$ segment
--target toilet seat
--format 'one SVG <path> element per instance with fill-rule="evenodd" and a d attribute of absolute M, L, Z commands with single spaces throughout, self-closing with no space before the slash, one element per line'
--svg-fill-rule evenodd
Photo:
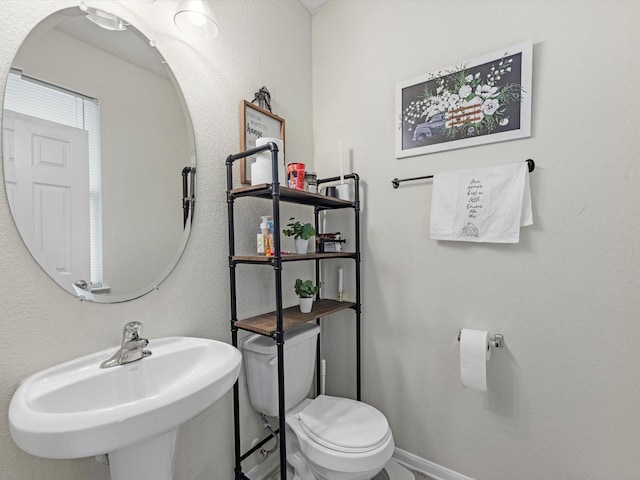
<path fill-rule="evenodd" d="M 349 399 L 320 395 L 296 415 L 303 430 L 312 440 L 329 449 L 347 453 L 364 453 L 373 450 L 382 444 L 390 434 L 389 425 L 384 415 L 370 405 Z"/>
<path fill-rule="evenodd" d="M 372 472 L 368 478 L 373 477 L 391 457 L 395 446 L 392 434 L 384 415 L 369 405 L 352 400 L 322 395 L 313 400 L 306 399 L 287 413 L 286 423 L 294 433 L 302 453 L 310 463 L 313 469 L 320 468 L 347 474 L 354 474 L 360 472 Z M 354 412 L 356 416 L 370 414 L 373 419 L 373 429 L 366 424 L 353 421 L 346 417 L 347 412 Z M 351 424 L 348 440 L 339 437 L 342 424 Z M 300 414 L 309 407 L 311 407 L 301 419 Z M 361 430 L 361 437 L 352 432 Z M 356 405 L 346 406 L 344 402 Z"/>

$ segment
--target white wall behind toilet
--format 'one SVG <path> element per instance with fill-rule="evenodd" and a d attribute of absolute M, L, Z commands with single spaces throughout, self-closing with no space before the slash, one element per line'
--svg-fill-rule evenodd
<path fill-rule="evenodd" d="M 339 140 L 354 151 L 354 168 L 362 177 L 367 198 L 363 221 L 363 399 L 381 410 L 389 420 L 398 447 L 479 480 L 638 478 L 640 433 L 640 321 L 640 263 L 638 210 L 640 206 L 640 121 L 637 89 L 640 67 L 635 47 L 640 41 L 640 2 L 515 1 L 330 1 L 313 16 L 313 75 L 314 157 L 319 177 L 337 174 L 334 152 Z M 394 138 L 397 124 L 394 107 L 394 84 L 528 40 L 534 41 L 533 136 L 527 139 L 398 160 L 394 158 Z M 532 157 L 538 164 L 531 177 L 535 225 L 523 230 L 520 244 L 511 246 L 439 243 L 427 238 L 432 185 L 429 181 L 404 184 L 394 191 L 389 180 L 446 171 L 522 161 Z M 503 333 L 507 348 L 494 351 L 488 366 L 486 395 L 461 387 L 457 330 L 464 327 Z M 343 354 L 342 345 L 350 345 L 351 314 L 328 322 L 328 393 L 347 394 L 353 387 L 352 371 L 341 373 L 353 363 L 352 353 Z"/>

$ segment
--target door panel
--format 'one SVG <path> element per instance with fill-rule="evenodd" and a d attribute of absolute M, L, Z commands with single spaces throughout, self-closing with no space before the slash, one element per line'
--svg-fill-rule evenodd
<path fill-rule="evenodd" d="M 5 110 L 5 122 L 10 119 L 8 124 L 13 126 L 3 130 L 3 136 L 12 136 L 15 159 L 15 184 L 19 186 L 13 200 L 14 219 L 19 219 L 19 229 L 25 242 L 40 265 L 67 290 L 74 294 L 73 283 L 79 280 L 90 280 L 89 210 L 88 206 L 89 186 L 88 135 L 86 131 Z"/>

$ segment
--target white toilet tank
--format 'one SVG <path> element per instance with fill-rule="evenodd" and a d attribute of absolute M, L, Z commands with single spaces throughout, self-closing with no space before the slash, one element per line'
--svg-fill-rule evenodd
<path fill-rule="evenodd" d="M 272 338 L 256 334 L 246 338 L 241 344 L 250 400 L 253 407 L 257 412 L 270 416 L 277 417 L 279 413 L 278 392 L 278 377 L 277 344 Z M 316 355 L 317 339 L 320 329 L 318 325 L 312 323 L 308 323 L 286 332 L 284 336 L 285 392 L 285 410 L 288 410 L 302 401 L 309 393 L 314 376 Z"/>

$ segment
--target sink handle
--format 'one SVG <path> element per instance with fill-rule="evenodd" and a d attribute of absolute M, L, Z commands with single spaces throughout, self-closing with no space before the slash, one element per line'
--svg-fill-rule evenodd
<path fill-rule="evenodd" d="M 133 321 L 128 323 L 124 326 L 123 331 L 122 345 L 130 341 L 138 340 L 142 331 L 143 325 L 141 322 Z"/>

